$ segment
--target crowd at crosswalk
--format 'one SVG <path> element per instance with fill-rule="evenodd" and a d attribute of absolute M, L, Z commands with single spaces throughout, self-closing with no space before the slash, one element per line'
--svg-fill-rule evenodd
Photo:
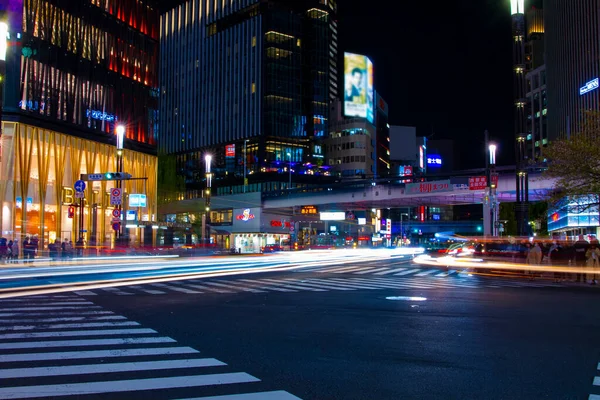
<path fill-rule="evenodd" d="M 247 373 L 235 371 L 222 361 L 202 356 L 198 350 L 178 344 L 175 340 L 127 319 L 74 294 L 13 298 L 0 301 L 0 399 L 77 398 L 87 395 L 99 395 L 103 398 L 145 399 L 152 390 L 152 399 L 180 399 L 188 396 L 191 391 L 198 400 L 291 400 L 299 398 L 283 390 L 264 390 L 261 380 Z"/>

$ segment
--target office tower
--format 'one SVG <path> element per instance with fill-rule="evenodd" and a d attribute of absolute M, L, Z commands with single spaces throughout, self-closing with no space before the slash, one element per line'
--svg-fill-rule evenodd
<path fill-rule="evenodd" d="M 205 2 L 200 0 L 188 0 L 161 15 L 160 25 L 161 63 L 160 85 L 161 97 L 160 147 L 164 152 L 177 155 L 180 172 L 186 176 L 187 197 L 200 196 L 204 174 L 204 155 L 212 155 L 215 193 L 235 193 L 246 191 L 284 189 L 288 186 L 287 169 L 291 166 L 295 176 L 292 186 L 303 178 L 298 175 L 321 173 L 324 157 L 322 142 L 329 130 L 328 103 L 337 96 L 337 30 L 335 1 L 303 0 L 299 1 L 263 0 Z"/>

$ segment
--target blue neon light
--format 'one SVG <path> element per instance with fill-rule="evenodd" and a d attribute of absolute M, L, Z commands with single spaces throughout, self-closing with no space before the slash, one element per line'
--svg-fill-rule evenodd
<path fill-rule="evenodd" d="M 441 166 L 442 164 L 442 159 L 440 155 L 434 154 L 432 154 L 427 156 L 427 165 L 430 166 Z"/>
<path fill-rule="evenodd" d="M 88 109 L 87 111 L 86 109 L 86 117 L 94 119 L 101 120 L 109 122 L 112 122 L 117 120 L 116 116 L 112 114 L 108 114 L 104 112 L 97 110 L 92 110 Z"/>
<path fill-rule="evenodd" d="M 587 83 L 579 89 L 581 95 L 585 94 L 596 89 L 600 86 L 600 82 L 598 78 L 595 78 Z"/>

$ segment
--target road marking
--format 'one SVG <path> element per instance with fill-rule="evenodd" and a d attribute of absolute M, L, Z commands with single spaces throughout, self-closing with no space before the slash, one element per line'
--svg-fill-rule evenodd
<path fill-rule="evenodd" d="M 112 381 L 90 382 L 50 385 L 9 387 L 0 388 L 0 398 L 7 400 L 10 399 L 19 399 L 40 397 L 40 395 L 47 397 L 76 395 L 80 396 L 88 394 L 109 393 L 118 393 L 134 391 L 166 389 L 241 383 L 256 382 L 261 380 L 246 373 L 230 373 L 189 376 Z"/>
<path fill-rule="evenodd" d="M 0 370 L 0 379 L 16 378 L 20 378 L 73 375 L 139 371 L 160 370 L 166 370 L 203 367 L 225 366 L 226 364 L 213 358 L 201 358 L 199 359 L 191 359 L 139 362 L 81 365 L 41 367 L 29 368 L 21 368 Z"/>
<path fill-rule="evenodd" d="M 242 286 L 236 286 L 230 283 L 231 284 L 226 284 L 217 282 L 207 281 L 202 282 L 207 285 L 211 285 L 228 289 L 231 289 L 235 291 L 244 291 L 256 293 L 265 293 L 265 291 Z"/>
<path fill-rule="evenodd" d="M 5 339 L 18 339 L 39 338 L 66 337 L 89 336 L 104 335 L 116 335 L 125 334 L 123 335 L 132 334 L 136 335 L 143 334 L 157 334 L 155 330 L 147 328 L 140 328 L 136 329 L 124 329 L 102 330 L 65 331 L 35 332 L 34 333 L 30 332 L 0 335 L 0 340 Z"/>
<path fill-rule="evenodd" d="M 300 282 L 303 285 L 308 285 L 316 287 L 323 288 L 328 290 L 351 291 L 358 289 L 356 288 L 338 284 L 334 282 L 330 283 L 328 279 L 322 279 L 317 278 L 313 279 L 306 279 Z"/>
<path fill-rule="evenodd" d="M 596 386 L 600 386 L 600 377 L 596 377 L 598 376 L 594 377 L 593 384 L 594 385 Z"/>
<path fill-rule="evenodd" d="M 450 271 L 445 271 L 441 273 L 434 275 L 437 277 L 445 277 L 453 274 L 456 273 L 456 270 L 448 270 Z"/>
<path fill-rule="evenodd" d="M 181 399 L 179 400 L 301 400 L 301 399 L 287 392 L 283 391 L 273 391 L 271 392 L 250 393 L 244 394 L 227 395 L 219 396 L 214 396 L 197 398 Z"/>
<path fill-rule="evenodd" d="M 198 354 L 198 351 L 189 347 L 165 347 L 163 348 L 120 349 L 83 351 L 40 353 L 10 354 L 6 355 L 0 354 L 0 363 L 13 362 L 70 360 L 75 359 L 87 359 L 117 357 L 133 357 L 142 356 L 165 355 Z"/>
<path fill-rule="evenodd" d="M 367 289 L 376 289 L 369 287 L 364 287 L 358 284 L 348 283 L 347 279 L 340 278 L 336 279 L 332 278 L 325 279 L 311 279 L 307 281 L 314 282 L 325 287 L 329 287 L 338 290 L 346 290 Z"/>
<path fill-rule="evenodd" d="M 588 398 L 588 400 L 600 400 L 600 395 L 589 394 L 591 395 Z"/>
<path fill-rule="evenodd" d="M 115 314 L 110 311 L 91 311 L 87 312 L 75 311 L 70 311 L 68 312 L 61 312 L 60 315 L 68 315 L 72 314 L 77 315 L 98 315 Z M 25 314 L 21 313 L 0 313 L 0 317 L 11 317 L 16 316 L 20 317 L 27 316 L 48 316 L 48 313 L 29 313 Z"/>
<path fill-rule="evenodd" d="M 203 293 L 197 291 L 188 289 L 180 286 L 171 285 L 163 283 L 153 283 L 155 284 L 151 284 L 151 286 L 164 288 L 173 291 L 189 294 L 196 294 Z"/>
<path fill-rule="evenodd" d="M 152 338 L 126 338 L 104 339 L 71 340 L 53 341 L 23 342 L 16 342 L 0 343 L 0 349 L 21 349 L 38 348 L 61 347 L 95 346 L 118 345 L 152 344 L 157 343 L 170 343 L 177 342 L 173 339 L 168 337 L 156 337 Z"/>
<path fill-rule="evenodd" d="M 406 268 L 397 268 L 393 269 L 385 271 L 375 273 L 374 275 L 384 275 L 391 274 L 397 272 L 406 270 Z"/>
<path fill-rule="evenodd" d="M 82 296 L 96 296 L 97 294 L 97 293 L 90 291 L 76 291 L 75 294 Z"/>
<path fill-rule="evenodd" d="M 439 269 L 433 269 L 431 270 L 425 271 L 414 275 L 420 277 L 422 276 L 424 276 L 437 272 L 439 272 Z"/>
<path fill-rule="evenodd" d="M 64 307 L 28 307 L 6 308 L 0 308 L 0 312 L 17 311 L 50 311 L 55 310 L 53 311 L 60 310 L 81 310 L 96 309 L 100 309 L 100 306 L 93 306 L 79 307 L 68 306 Z"/>
<path fill-rule="evenodd" d="M 353 273 L 355 274 L 364 274 L 377 272 L 386 270 L 390 269 L 387 267 L 383 267 L 385 268 L 370 268 L 367 270 L 360 271 L 356 272 Z"/>
<path fill-rule="evenodd" d="M 374 267 L 368 267 L 363 266 L 359 267 L 355 267 L 349 268 L 343 271 L 339 271 L 335 273 L 350 273 L 363 270 L 366 268 L 369 269 L 374 269 Z"/>
<path fill-rule="evenodd" d="M 411 274 L 415 272 L 421 271 L 421 269 L 417 268 L 418 269 L 413 269 L 394 274 L 394 276 L 401 276 Z"/>
<path fill-rule="evenodd" d="M 159 290 L 147 289 L 139 285 L 135 285 L 133 286 L 129 286 L 132 288 L 141 291 L 145 293 L 156 295 L 157 294 L 163 295 L 167 293 Z"/>
<path fill-rule="evenodd" d="M 89 321 L 112 320 L 126 320 L 126 317 L 122 316 L 118 316 L 111 316 L 73 317 L 47 318 L 35 319 L 37 318 L 21 319 L 0 319 L 0 324 L 9 323 L 9 324 L 22 323 L 38 323 L 61 322 L 66 322 Z"/>
<path fill-rule="evenodd" d="M 363 267 L 350 266 L 349 268 L 348 266 L 342 267 L 337 266 L 335 267 L 321 267 L 308 270 L 301 270 L 304 271 L 312 271 L 328 273 L 342 273 L 342 271 L 351 270 L 355 270 Z"/>
<path fill-rule="evenodd" d="M 30 306 L 34 305 L 39 306 L 53 306 L 70 305 L 74 306 L 75 305 L 83 306 L 90 305 L 95 305 L 94 303 L 87 301 L 82 301 L 80 298 L 80 301 L 69 301 L 49 302 L 43 301 L 45 302 L 39 302 L 39 304 L 32 304 L 37 302 L 21 301 L 15 303 L 24 303 Z M 5 304 L 5 301 L 0 301 L 0 304 L 8 306 L 12 306 L 13 304 L 9 304 Z M 14 304 L 15 305 L 23 305 L 21 304 Z"/>
<path fill-rule="evenodd" d="M 360 289 L 368 289 L 373 290 L 380 289 L 381 287 L 370 285 L 372 284 L 355 281 L 352 279 L 335 278 L 331 278 L 328 280 L 332 281 L 337 284 L 341 284 Z"/>
<path fill-rule="evenodd" d="M 85 322 L 74 324 L 60 324 L 37 326 L 39 325 L 26 325 L 7 327 L 0 327 L 0 331 L 15 331 L 19 330 L 44 329 L 54 329 L 77 328 L 86 328 L 111 327 L 134 326 L 139 326 L 140 324 L 136 322 L 132 321 L 125 321 L 121 322 L 107 322 L 95 323 L 93 322 L 89 323 Z"/>
<path fill-rule="evenodd" d="M 325 289 L 321 289 L 308 286 L 304 286 L 301 284 L 297 284 L 295 280 L 293 281 L 280 280 L 268 279 L 263 279 L 263 281 L 273 282 L 273 283 L 282 285 L 284 287 L 288 287 L 292 289 L 295 289 L 311 291 L 328 291 Z M 287 283 L 290 282 L 292 283 Z"/>
<path fill-rule="evenodd" d="M 205 290 L 210 292 L 223 293 L 235 293 L 233 292 L 228 290 L 224 290 L 212 287 L 196 284 L 186 283 L 187 286 L 192 287 L 198 289 Z"/>
<path fill-rule="evenodd" d="M 241 279 L 241 281 L 249 282 L 254 284 L 255 283 L 259 285 L 263 285 L 263 286 L 259 286 L 259 288 L 267 290 L 271 290 L 283 292 L 297 292 L 297 290 L 288 289 L 276 287 L 275 288 L 273 283 L 265 282 L 260 281 L 262 280 L 257 280 Z M 265 284 L 268 286 L 264 286 Z"/>
<path fill-rule="evenodd" d="M 100 290 L 115 294 L 120 295 L 133 295 L 133 293 L 127 292 L 117 288 L 111 287 L 107 287 L 103 288 L 100 288 Z"/>

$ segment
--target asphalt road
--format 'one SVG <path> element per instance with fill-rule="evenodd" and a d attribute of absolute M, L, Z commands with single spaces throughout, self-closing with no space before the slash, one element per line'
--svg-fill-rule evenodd
<path fill-rule="evenodd" d="M 336 273 L 317 271 L 250 275 L 212 280 L 94 291 L 86 293 L 0 303 L 0 318 L 10 318 L 11 307 L 20 319 L 51 318 L 68 318 L 68 306 L 58 306 L 58 310 L 34 310 L 31 302 L 91 302 L 96 306 L 80 305 L 88 312 L 108 313 L 105 317 L 119 317 L 112 329 L 152 329 L 156 333 L 138 336 L 151 339 L 158 350 L 173 346 L 194 348 L 200 352 L 198 356 L 160 355 L 160 360 L 176 363 L 195 357 L 227 363 L 184 369 L 179 366 L 162 371 L 150 371 L 141 364 L 137 370 L 117 373 L 109 368 L 104 373 L 77 375 L 89 366 L 154 361 L 149 355 L 127 358 L 122 353 L 67 361 L 62 354 L 71 351 L 112 349 L 113 353 L 129 349 L 132 343 L 70 344 L 51 349 L 23 350 L 10 344 L 37 340 L 39 348 L 58 338 L 8 337 L 0 322 L 0 370 L 73 365 L 81 369 L 59 377 L 51 371 L 49 376 L 3 379 L 0 398 L 34 398 L 36 393 L 64 394 L 64 383 L 96 382 L 101 387 L 95 395 L 82 393 L 67 398 L 88 399 L 179 399 L 261 392 L 251 400 L 291 399 L 286 392 L 303 399 L 358 399 L 362 400 L 413 399 L 588 399 L 591 393 L 600 393 L 592 384 L 600 357 L 600 292 L 596 287 L 510 281 L 461 275 L 442 276 L 424 269 L 402 275 L 396 275 L 419 267 L 398 264 L 393 274 L 372 266 Z M 60 332 L 98 329 L 98 335 L 74 338 L 105 340 L 106 326 L 95 326 L 103 315 L 85 316 L 84 326 L 54 322 L 35 323 L 8 330 L 13 333 Z M 220 373 L 225 384 L 183 386 L 181 377 Z M 43 359 L 25 356 L 50 351 L 58 355 Z M 142 392 L 130 391 L 130 387 L 143 379 Z M 22 397 L 6 397 L 12 388 L 17 388 Z M 171 338 L 175 344 L 161 342 L 156 338 Z M 243 397 L 222 397 L 226 400 L 247 400 Z M 151 346 L 147 344 L 134 344 L 136 349 Z M 148 389 L 150 380 L 160 387 Z M 69 394 L 78 393 L 75 385 Z"/>

